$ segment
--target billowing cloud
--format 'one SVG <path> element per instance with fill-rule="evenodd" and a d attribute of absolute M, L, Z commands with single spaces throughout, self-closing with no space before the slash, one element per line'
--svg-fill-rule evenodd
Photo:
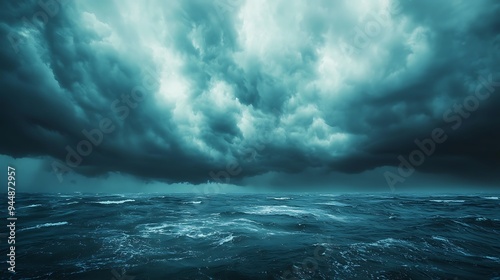
<path fill-rule="evenodd" d="M 433 129 L 441 128 L 447 137 L 416 167 L 417 171 L 465 178 L 472 181 L 498 181 L 500 161 L 499 96 L 500 3 L 493 1 L 319 1 L 313 5 L 306 1 L 123 1 L 117 2 L 48 0 L 0 3 L 0 86 L 0 126 L 5 133 L 0 139 L 0 153 L 16 157 L 40 157 L 46 159 L 47 169 L 61 178 L 70 170 L 90 177 L 115 172 L 152 180 L 197 183 L 216 180 L 245 184 L 263 176 L 309 176 L 313 174 L 342 174 L 346 176 L 399 167 L 401 155 L 409 161 L 413 150 L 420 149 L 414 140 L 432 139 Z M 381 171 L 380 180 L 386 182 Z"/>

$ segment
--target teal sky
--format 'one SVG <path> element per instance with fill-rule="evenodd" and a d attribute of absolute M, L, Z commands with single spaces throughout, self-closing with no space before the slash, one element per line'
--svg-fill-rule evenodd
<path fill-rule="evenodd" d="M 0 128 L 5 132 L 0 139 L 0 163 L 16 165 L 25 191 L 98 191 L 113 192 L 146 191 L 191 192 L 216 186 L 220 192 L 275 191 L 400 191 L 417 189 L 462 190 L 498 190 L 500 175 L 499 90 L 500 2 L 491 0 L 468 1 L 392 0 L 366 1 L 230 1 L 55 1 L 21 1 L 0 3 Z"/>

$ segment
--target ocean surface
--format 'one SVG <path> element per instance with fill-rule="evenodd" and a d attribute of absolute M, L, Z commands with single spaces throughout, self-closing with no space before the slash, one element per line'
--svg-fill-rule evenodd
<path fill-rule="evenodd" d="M 498 195 L 430 196 L 394 195 L 344 195 L 312 194 L 293 195 L 275 194 L 229 194 L 207 195 L 178 194 L 166 195 L 41 194 L 18 193 L 16 197 L 17 224 L 16 233 L 16 273 L 13 277 L 7 272 L 7 265 L 2 266 L 2 279 L 103 279 L 110 280 L 169 279 L 500 279 L 500 201 Z M 7 259 L 6 241 L 2 247 L 2 255 Z M 6 230 L 3 225 L 2 239 L 6 240 Z"/>

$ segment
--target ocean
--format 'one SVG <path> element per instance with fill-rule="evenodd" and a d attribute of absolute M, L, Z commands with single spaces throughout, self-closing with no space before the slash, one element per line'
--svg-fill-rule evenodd
<path fill-rule="evenodd" d="M 104 279 L 108 280 L 171 279 L 500 279 L 500 202 L 496 194 L 460 195 L 416 195 L 378 194 L 374 195 L 288 194 L 219 194 L 209 195 L 175 194 L 162 195 L 158 194 L 113 195 L 101 194 L 51 194 L 17 193 L 16 198 L 16 275 L 8 274 L 6 265 L 2 269 L 2 279 Z M 4 225 L 2 254 L 7 261 L 7 241 Z"/>

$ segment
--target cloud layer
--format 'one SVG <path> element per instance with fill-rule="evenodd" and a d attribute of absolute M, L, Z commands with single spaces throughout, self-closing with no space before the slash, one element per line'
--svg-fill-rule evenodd
<path fill-rule="evenodd" d="M 500 3 L 492 1 L 320 1 L 313 5 L 306 1 L 194 1 L 122 1 L 118 2 L 82 1 L 21 1 L 0 3 L 0 73 L 0 127 L 5 133 L 0 139 L 0 153 L 16 157 L 42 157 L 47 159 L 47 170 L 61 174 L 69 170 L 91 177 L 117 171 L 152 180 L 198 183 L 230 177 L 231 182 L 244 183 L 246 179 L 267 174 L 310 174 L 310 170 L 356 174 L 383 167 L 399 166 L 398 155 L 406 157 L 416 148 L 414 140 L 429 138 L 436 127 L 443 128 L 448 137 L 417 171 L 462 177 L 474 182 L 498 180 L 500 166 L 499 97 Z M 475 106 L 469 97 L 479 90 L 487 96 Z M 456 106 L 466 106 L 462 115 Z"/>

